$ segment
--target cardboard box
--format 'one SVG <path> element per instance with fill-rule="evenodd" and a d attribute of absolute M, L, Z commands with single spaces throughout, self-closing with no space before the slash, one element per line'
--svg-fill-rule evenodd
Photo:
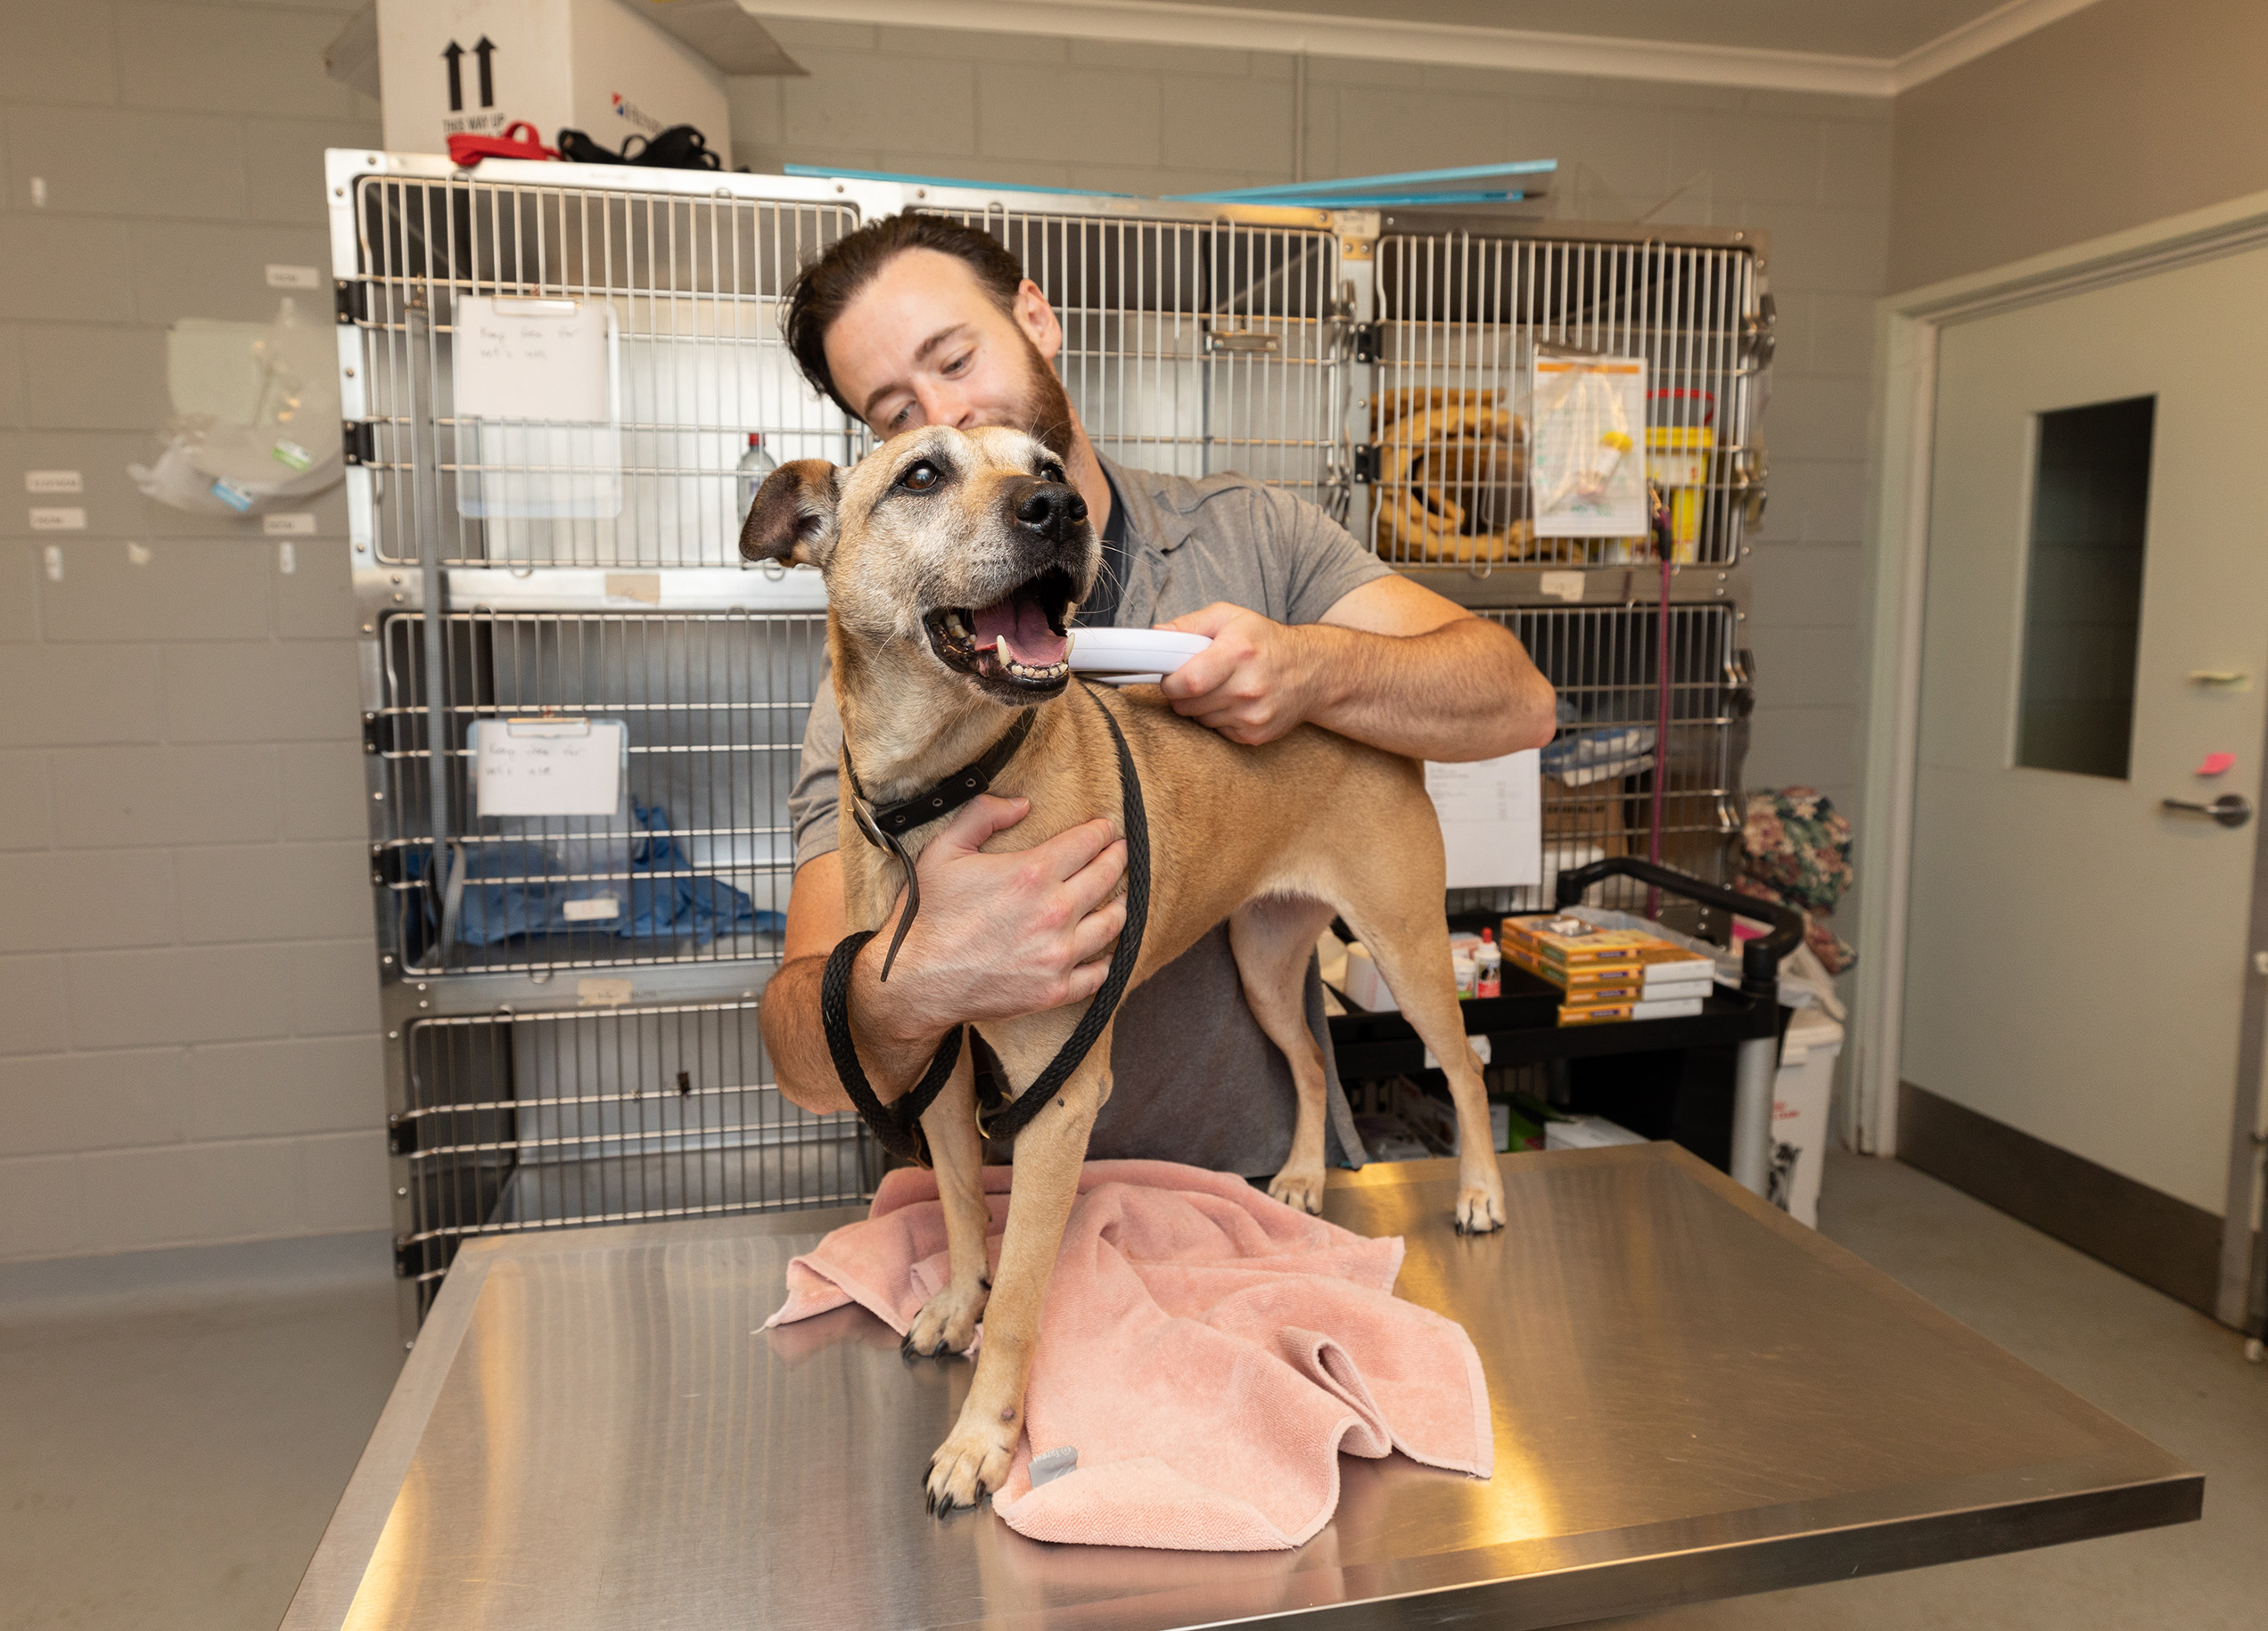
<path fill-rule="evenodd" d="M 498 135 L 516 120 L 533 124 L 546 145 L 555 145 L 562 127 L 578 128 L 611 151 L 634 133 L 649 136 L 678 123 L 695 126 L 721 159 L 731 153 L 725 74 L 700 53 L 619 0 L 379 0 L 378 32 L 384 146 L 395 152 L 445 152 L 451 134 Z"/>
<path fill-rule="evenodd" d="M 1577 839 L 1601 847 L 1606 856 L 1625 854 L 1624 844 L 1628 824 L 1623 776 L 1613 776 L 1578 787 L 1570 787 L 1555 775 L 1544 775 L 1540 777 L 1541 830 L 1545 839 Z"/>

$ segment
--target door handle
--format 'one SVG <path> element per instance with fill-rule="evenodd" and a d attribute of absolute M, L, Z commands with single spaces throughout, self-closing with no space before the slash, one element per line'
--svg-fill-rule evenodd
<path fill-rule="evenodd" d="M 2208 803 L 2167 799 L 2161 800 L 2163 809 L 2206 815 L 2225 827 L 2237 828 L 2246 824 L 2252 818 L 2253 807 L 2250 802 L 2240 795 L 2229 792 Z"/>

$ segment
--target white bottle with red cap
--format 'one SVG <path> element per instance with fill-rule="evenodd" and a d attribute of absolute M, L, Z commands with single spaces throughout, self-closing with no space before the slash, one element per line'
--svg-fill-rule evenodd
<path fill-rule="evenodd" d="M 1492 930 L 1484 927 L 1481 931 L 1481 943 L 1475 954 L 1475 982 L 1474 995 L 1477 997 L 1494 997 L 1501 995 L 1502 953 L 1494 941 Z"/>

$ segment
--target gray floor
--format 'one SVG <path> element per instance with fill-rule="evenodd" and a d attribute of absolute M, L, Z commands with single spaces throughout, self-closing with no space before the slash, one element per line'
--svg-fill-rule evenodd
<path fill-rule="evenodd" d="M 0 1629 L 267 1631 L 277 1623 L 389 1389 L 401 1356 L 390 1282 L 373 1279 L 219 1304 L 25 1318 L 0 1306 Z M 1621 1622 L 1624 1627 L 2257 1627 L 2268 1619 L 2268 1367 L 2246 1365 L 2237 1339 L 2207 1320 L 1904 1167 L 1845 1158 L 1829 1167 L 1826 1232 L 1992 1339 L 2206 1471 L 2206 1515 L 2200 1524 L 2037 1553 L 1737 1601 Z"/>

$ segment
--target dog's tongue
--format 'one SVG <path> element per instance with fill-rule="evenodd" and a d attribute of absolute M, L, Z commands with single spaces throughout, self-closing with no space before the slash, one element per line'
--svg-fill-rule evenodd
<path fill-rule="evenodd" d="M 1028 596 L 1013 595 L 993 605 L 973 610 L 976 649 L 982 651 L 998 643 L 1001 658 L 1031 668 L 1049 668 L 1064 660 L 1068 647 L 1065 637 L 1054 632 L 1039 603 Z"/>

